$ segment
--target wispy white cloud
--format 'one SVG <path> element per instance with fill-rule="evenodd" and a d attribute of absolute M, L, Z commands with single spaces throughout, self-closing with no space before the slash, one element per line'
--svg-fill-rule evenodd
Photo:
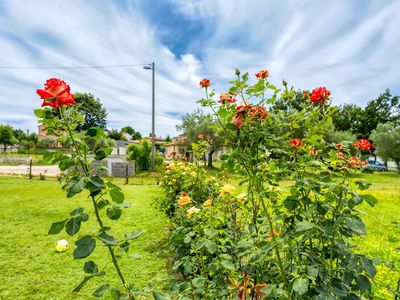
<path fill-rule="evenodd" d="M 271 80 L 278 85 L 283 77 L 296 87 L 309 89 L 325 84 L 332 92 L 335 103 L 352 102 L 362 105 L 388 87 L 400 94 L 399 74 L 396 68 L 399 64 L 400 20 L 396 14 L 400 9 L 399 1 L 307 1 L 238 1 L 185 0 L 153 1 L 153 6 L 162 5 L 162 18 L 142 9 L 140 1 L 52 1 L 48 0 L 22 1 L 2 0 L 0 16 L 0 66 L 54 66 L 140 64 L 156 61 L 157 134 L 176 134 L 175 125 L 179 123 L 180 115 L 194 110 L 201 95 L 197 82 L 203 77 L 211 77 L 218 92 L 224 90 L 236 67 L 253 74 L 261 68 L 268 68 L 272 76 Z M 140 67 L 120 69 L 39 70 L 12 70 L 0 69 L 0 123 L 9 123 L 17 127 L 34 129 L 36 120 L 31 111 L 41 104 L 35 92 L 48 77 L 61 77 L 71 85 L 73 91 L 90 92 L 100 99 L 108 111 L 109 127 L 117 128 L 128 124 L 146 134 L 150 132 L 151 92 L 151 73 Z M 197 28 L 197 34 L 185 31 L 185 27 Z M 170 17 L 181 22 L 171 24 Z"/>

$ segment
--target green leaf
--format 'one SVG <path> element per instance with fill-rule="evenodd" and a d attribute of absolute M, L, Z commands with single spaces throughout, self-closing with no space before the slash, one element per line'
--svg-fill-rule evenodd
<path fill-rule="evenodd" d="M 217 244 L 215 242 L 208 240 L 205 241 L 205 246 L 207 250 L 210 254 L 214 254 L 216 252 L 217 248 Z"/>
<path fill-rule="evenodd" d="M 97 187 L 102 188 L 106 187 L 105 186 L 103 179 L 98 176 L 91 176 L 89 179 L 90 182 Z"/>
<path fill-rule="evenodd" d="M 197 288 L 201 288 L 205 286 L 207 279 L 203 277 L 196 277 L 193 281 L 193 285 Z"/>
<path fill-rule="evenodd" d="M 54 235 L 60 233 L 64 227 L 65 223 L 67 220 L 68 219 L 59 222 L 53 222 L 48 232 L 48 235 Z"/>
<path fill-rule="evenodd" d="M 105 136 L 105 134 L 104 130 L 99 127 L 90 127 L 92 128 L 88 129 L 85 135 L 96 139 L 100 139 L 101 137 Z"/>
<path fill-rule="evenodd" d="M 374 207 L 378 202 L 377 198 L 372 195 L 368 194 L 367 195 L 363 195 L 361 196 L 363 200 L 364 200 L 372 207 Z"/>
<path fill-rule="evenodd" d="M 44 110 L 42 109 L 35 109 L 34 112 L 35 116 L 39 118 L 44 118 L 45 114 Z"/>
<path fill-rule="evenodd" d="M 314 227 L 314 224 L 311 223 L 305 220 L 297 224 L 297 228 L 296 231 L 299 232 L 305 231 L 310 229 Z"/>
<path fill-rule="evenodd" d="M 114 205 L 107 208 L 107 215 L 109 219 L 114 220 L 118 220 L 120 217 L 122 213 L 122 211 L 120 207 L 116 205 Z"/>
<path fill-rule="evenodd" d="M 171 300 L 171 297 L 167 294 L 155 291 L 153 291 L 152 294 L 154 299 L 157 300 Z"/>
<path fill-rule="evenodd" d="M 65 227 L 66 231 L 70 236 L 74 236 L 77 232 L 79 232 L 81 225 L 81 219 L 78 217 L 73 217 L 69 219 L 68 220 Z"/>
<path fill-rule="evenodd" d="M 87 276 L 89 277 L 85 277 L 79 284 L 79 285 L 74 288 L 73 292 L 79 292 L 82 288 L 93 276 Z"/>
<path fill-rule="evenodd" d="M 43 155 L 42 159 L 44 162 L 48 162 L 52 160 L 54 155 L 54 152 L 52 151 L 45 151 L 47 152 Z"/>
<path fill-rule="evenodd" d="M 74 209 L 70 212 L 70 215 L 71 217 L 79 215 L 83 213 L 84 212 L 84 208 L 80 207 L 78 207 Z"/>
<path fill-rule="evenodd" d="M 93 274 L 98 273 L 98 267 L 96 263 L 92 261 L 87 261 L 86 263 L 85 261 L 84 267 L 83 269 L 85 273 L 89 274 Z"/>
<path fill-rule="evenodd" d="M 101 148 L 96 151 L 94 159 L 97 160 L 102 160 L 107 157 L 107 156 L 111 154 L 112 150 L 112 148 Z"/>
<path fill-rule="evenodd" d="M 360 290 L 365 292 L 371 290 L 371 284 L 369 279 L 364 275 L 361 274 L 355 277 L 355 278 L 357 285 Z"/>
<path fill-rule="evenodd" d="M 99 210 L 100 210 L 109 205 L 110 203 L 109 201 L 105 199 L 101 199 L 101 200 L 97 202 L 97 206 Z"/>
<path fill-rule="evenodd" d="M 364 269 L 368 275 L 373 279 L 376 274 L 376 269 L 371 259 L 366 258 L 368 257 L 362 256 L 361 257 L 361 263 Z"/>
<path fill-rule="evenodd" d="M 360 190 L 364 190 L 368 189 L 371 185 L 371 183 L 365 181 L 359 180 L 360 181 L 355 181 L 355 183 Z"/>
<path fill-rule="evenodd" d="M 352 231 L 357 234 L 362 235 L 366 235 L 366 230 L 365 225 L 359 217 L 355 216 L 349 216 L 344 219 L 344 221 L 345 225 Z"/>
<path fill-rule="evenodd" d="M 118 245 L 118 241 L 112 236 L 104 232 L 98 235 L 99 239 L 100 240 L 105 244 L 111 246 L 116 246 Z"/>
<path fill-rule="evenodd" d="M 92 236 L 86 235 L 74 243 L 77 247 L 74 251 L 73 253 L 74 259 L 80 259 L 84 258 L 88 256 L 92 253 L 95 248 L 96 244 L 96 240 L 91 237 Z"/>
<path fill-rule="evenodd" d="M 113 201 L 117 203 L 123 203 L 125 197 L 121 190 L 119 189 L 114 188 L 109 190 L 109 193 Z"/>
<path fill-rule="evenodd" d="M 137 254 L 128 254 L 128 257 L 135 259 L 140 259 L 143 257 L 141 255 Z"/>
<path fill-rule="evenodd" d="M 79 292 L 82 288 L 88 281 L 94 277 L 99 276 L 104 276 L 105 274 L 105 272 L 99 272 L 101 273 L 96 273 L 85 277 L 78 286 L 74 288 L 73 292 Z"/>
<path fill-rule="evenodd" d="M 146 231 L 144 230 L 140 230 L 132 233 L 129 233 L 125 234 L 125 240 L 131 240 L 136 239 L 140 236 Z"/>
<path fill-rule="evenodd" d="M 59 162 L 58 166 L 61 171 L 63 171 L 67 170 L 71 167 L 75 165 L 75 161 L 73 159 L 69 158 L 64 158 Z"/>
<path fill-rule="evenodd" d="M 99 287 L 93 292 L 92 296 L 96 297 L 100 297 L 104 294 L 106 290 L 110 288 L 110 284 L 104 284 Z"/>
<path fill-rule="evenodd" d="M 229 270 L 235 270 L 235 266 L 231 260 L 222 260 L 221 263 L 223 267 Z"/>
<path fill-rule="evenodd" d="M 293 291 L 300 295 L 303 295 L 308 292 L 309 284 L 309 280 L 306 278 L 299 278 L 295 280 L 293 284 Z"/>
<path fill-rule="evenodd" d="M 67 184 L 66 191 L 67 189 L 67 198 L 70 198 L 79 193 L 84 189 L 85 185 L 85 179 L 79 176 L 75 176 L 74 178 L 73 176 Z"/>

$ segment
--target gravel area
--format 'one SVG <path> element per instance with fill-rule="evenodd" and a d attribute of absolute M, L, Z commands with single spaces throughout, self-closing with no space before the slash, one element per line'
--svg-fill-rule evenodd
<path fill-rule="evenodd" d="M 29 173 L 29 166 L 23 165 L 19 166 L 0 166 L 0 174 L 15 175 L 28 175 Z M 57 176 L 61 173 L 58 167 L 59 166 L 55 166 L 49 165 L 51 166 L 33 166 L 32 169 L 32 175 L 36 175 L 37 176 L 41 174 L 43 174 L 47 176 Z"/>

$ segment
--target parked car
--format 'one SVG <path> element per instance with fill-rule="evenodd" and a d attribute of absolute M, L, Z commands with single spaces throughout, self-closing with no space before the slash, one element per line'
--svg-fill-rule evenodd
<path fill-rule="evenodd" d="M 368 164 L 367 164 L 363 167 L 368 168 L 378 171 L 387 171 L 387 167 L 383 164 L 377 161 L 368 161 Z"/>

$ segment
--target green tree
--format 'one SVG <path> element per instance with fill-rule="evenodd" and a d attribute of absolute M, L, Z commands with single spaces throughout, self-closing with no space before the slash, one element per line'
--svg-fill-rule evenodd
<path fill-rule="evenodd" d="M 355 134 L 362 132 L 363 122 L 363 109 L 355 104 L 345 104 L 338 107 L 335 111 L 332 116 L 332 120 L 336 130 L 344 132 L 345 131 L 349 131 Z"/>
<path fill-rule="evenodd" d="M 388 88 L 385 92 L 380 95 L 375 99 L 369 102 L 364 109 L 363 112 L 361 121 L 362 125 L 360 132 L 363 136 L 368 137 L 373 130 L 377 128 L 378 124 L 384 124 L 389 122 L 393 122 L 399 124 L 400 108 L 399 96 L 393 96 Z"/>
<path fill-rule="evenodd" d="M 168 134 L 165 139 L 165 142 L 171 142 L 172 140 L 169 134 Z"/>
<path fill-rule="evenodd" d="M 203 135 L 203 139 L 207 142 L 208 145 L 207 166 L 212 167 L 213 156 L 216 150 L 223 145 L 224 140 L 217 130 L 216 128 L 217 122 L 215 118 L 211 115 L 207 115 L 203 113 L 203 111 L 199 109 L 192 113 L 188 113 L 182 117 L 182 123 L 179 125 L 177 125 L 177 130 L 183 132 L 186 138 L 186 146 L 191 150 L 191 144 L 200 140 L 199 135 Z"/>
<path fill-rule="evenodd" d="M 383 124 L 379 124 L 375 130 L 374 129 L 370 137 L 373 140 L 375 148 L 376 148 L 375 153 L 384 160 L 385 164 L 387 164 L 387 161 L 392 160 L 396 162 L 399 173 L 400 171 L 400 125 L 396 125 L 395 123 L 387 123 Z"/>
<path fill-rule="evenodd" d="M 107 111 L 102 105 L 99 99 L 94 97 L 91 93 L 75 93 L 74 98 L 78 105 L 77 108 L 82 114 L 86 122 L 78 124 L 77 130 L 83 131 L 88 129 L 93 126 L 96 126 L 105 129 L 106 125 Z"/>
<path fill-rule="evenodd" d="M 293 87 L 291 87 L 288 94 L 283 95 L 273 103 L 270 109 L 270 111 L 277 112 L 286 112 L 286 113 L 292 110 L 301 111 L 302 109 L 305 97 L 304 96 L 304 91 L 300 90 L 295 91 Z"/>
<path fill-rule="evenodd" d="M 108 131 L 108 138 L 110 138 L 114 140 L 124 140 L 124 138 L 121 131 L 119 131 L 116 129 L 112 129 Z"/>
<path fill-rule="evenodd" d="M 375 99 L 368 102 L 364 109 L 354 104 L 345 104 L 338 107 L 332 117 L 335 128 L 339 131 L 350 131 L 360 137 L 368 138 L 372 131 L 377 128 L 378 124 L 383 124 L 389 122 L 399 123 L 400 109 L 400 101 L 398 96 L 393 96 L 388 88 L 387 90 Z"/>
<path fill-rule="evenodd" d="M 10 146 L 18 142 L 14 136 L 12 127 L 8 125 L 0 125 L 0 144 L 4 145 L 3 146 L 4 155 L 5 153 L 6 155 L 7 146 Z"/>
<path fill-rule="evenodd" d="M 141 133 L 137 131 L 133 128 L 130 126 L 126 126 L 122 128 L 121 131 L 123 133 L 125 132 L 131 135 L 133 140 L 141 140 L 142 138 L 142 137 Z"/>
<path fill-rule="evenodd" d="M 128 151 L 127 160 L 131 161 L 135 161 L 135 165 L 136 169 L 141 170 L 149 170 L 150 166 L 150 164 L 151 144 L 146 140 L 142 140 L 141 145 L 134 144 L 130 144 L 128 147 Z"/>

